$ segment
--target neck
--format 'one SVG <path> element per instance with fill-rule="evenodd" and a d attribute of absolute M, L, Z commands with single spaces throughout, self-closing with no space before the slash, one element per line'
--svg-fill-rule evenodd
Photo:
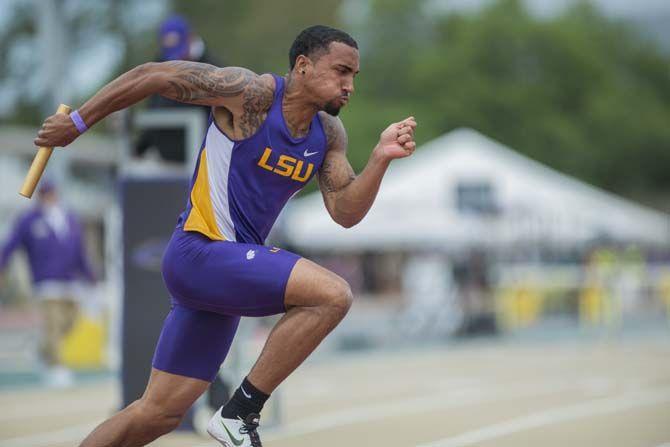
<path fill-rule="evenodd" d="M 282 111 L 290 132 L 294 138 L 305 136 L 309 131 L 309 127 L 312 120 L 318 111 L 318 108 L 308 99 L 308 95 L 305 94 L 304 87 L 297 82 L 291 74 L 286 77 L 284 95 L 282 106 Z"/>

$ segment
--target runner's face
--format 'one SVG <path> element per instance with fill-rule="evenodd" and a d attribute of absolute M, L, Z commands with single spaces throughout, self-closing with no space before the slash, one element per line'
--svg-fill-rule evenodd
<path fill-rule="evenodd" d="M 343 43 L 337 42 L 332 42 L 329 47 L 329 51 L 318 58 L 311 68 L 313 73 L 310 80 L 311 88 L 320 104 L 321 109 L 334 116 L 338 115 L 340 109 L 348 103 L 350 96 L 354 91 L 354 79 L 359 70 L 359 54 L 358 50 Z"/>

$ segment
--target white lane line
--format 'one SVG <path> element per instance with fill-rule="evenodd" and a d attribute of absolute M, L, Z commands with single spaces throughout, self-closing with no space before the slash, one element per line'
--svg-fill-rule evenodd
<path fill-rule="evenodd" d="M 5 439 L 0 439 L 0 446 L 5 447 L 47 447 L 56 444 L 73 442 L 74 441 L 80 441 L 99 424 L 99 421 L 68 427 L 63 429 L 31 435 Z"/>
<path fill-rule="evenodd" d="M 12 405 L 13 413 L 0 414 L 0 423 L 12 423 L 18 421 L 29 419 L 51 418 L 55 417 L 89 415 L 92 413 L 99 412 L 100 408 L 99 400 L 88 397 L 86 399 L 68 400 L 66 407 L 48 407 L 44 406 L 35 408 L 19 407 Z M 119 408 L 117 404 L 110 404 L 109 408 L 114 409 Z"/>
<path fill-rule="evenodd" d="M 465 389 L 454 392 L 393 402 L 384 403 L 348 408 L 289 424 L 265 436 L 270 441 L 303 435 L 348 425 L 438 410 L 442 410 L 480 404 L 496 402 L 511 398 L 514 399 L 552 394 L 574 388 L 569 384 L 558 385 L 555 383 L 530 386 L 516 387 L 509 387 L 498 393 L 485 391 L 480 388 Z"/>
<path fill-rule="evenodd" d="M 634 408 L 662 403 L 670 402 L 670 387 L 663 388 L 608 398 L 594 400 L 577 404 L 558 407 L 492 425 L 429 443 L 423 444 L 416 447 L 466 447 L 501 437 L 532 429 L 574 420 L 623 411 Z"/>
<path fill-rule="evenodd" d="M 549 395 L 575 389 L 574 385 L 567 382 L 538 384 L 529 386 L 508 386 L 498 393 L 479 388 L 465 389 L 454 392 L 393 402 L 348 408 L 289 424 L 276 430 L 268 431 L 263 440 L 276 440 L 298 436 L 343 426 L 417 413 L 491 403 L 506 400 Z M 54 444 L 79 441 L 95 427 L 98 423 L 89 423 L 49 432 L 8 439 L 0 441 L 1 447 L 47 447 Z M 196 447 L 211 447 L 219 444 L 207 443 Z M 670 388 L 668 391 L 668 400 L 670 400 Z M 659 391 L 649 391 L 654 394 Z"/>
<path fill-rule="evenodd" d="M 540 396 L 575 389 L 569 382 L 555 382 L 534 385 L 506 386 L 501 393 L 476 387 L 462 389 L 430 396 L 378 404 L 348 408 L 295 422 L 274 430 L 269 431 L 264 435 L 264 439 L 275 440 L 307 434 L 347 425 L 440 409 L 458 408 L 464 406 L 495 402 L 501 400 Z M 0 447 L 47 447 L 57 443 L 79 442 L 102 420 L 47 432 L 0 440 Z M 211 447 L 219 444 L 205 443 L 197 447 Z"/>
<path fill-rule="evenodd" d="M 263 441 L 271 441 L 294 437 L 349 425 L 437 410 L 443 410 L 481 404 L 488 404 L 505 400 L 549 395 L 575 389 L 574 385 L 565 382 L 517 386 L 508 386 L 500 392 L 483 390 L 479 387 L 406 400 L 348 408 L 295 422 L 263 434 Z M 210 447 L 216 444 L 206 443 L 195 447 Z"/>

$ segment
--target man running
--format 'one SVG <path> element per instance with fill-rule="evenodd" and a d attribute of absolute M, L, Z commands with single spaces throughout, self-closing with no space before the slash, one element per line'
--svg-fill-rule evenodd
<path fill-rule="evenodd" d="M 354 78 L 360 69 L 357 42 L 343 31 L 315 25 L 300 32 L 289 51 L 290 72 L 285 78 L 271 74 L 258 75 L 246 69 L 235 67 L 218 68 L 210 65 L 183 61 L 142 64 L 111 82 L 71 115 L 57 114 L 47 118 L 34 143 L 38 146 L 66 146 L 87 129 L 111 113 L 130 106 L 154 93 L 179 101 L 212 106 L 212 116 L 192 179 L 189 201 L 163 257 L 163 276 L 173 302 L 155 351 L 150 379 L 143 396 L 96 428 L 80 445 L 85 446 L 141 446 L 176 428 L 186 411 L 211 383 L 230 348 L 240 317 L 284 314 L 272 330 L 255 365 L 230 400 L 211 419 L 207 431 L 226 447 L 262 446 L 257 430 L 261 408 L 275 388 L 294 371 L 344 317 L 353 302 L 349 285 L 339 276 L 296 254 L 262 244 L 286 201 L 317 174 L 325 205 L 335 222 L 347 228 L 359 222 L 371 207 L 390 161 L 413 154 L 415 121 L 412 116 L 383 130 L 364 170 L 356 176 L 346 157 L 347 135 L 337 115 L 354 91 Z"/>

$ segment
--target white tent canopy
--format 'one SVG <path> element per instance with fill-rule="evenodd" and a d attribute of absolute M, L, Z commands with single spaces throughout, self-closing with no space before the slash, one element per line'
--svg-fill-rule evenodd
<path fill-rule="evenodd" d="M 458 129 L 429 142 L 412 157 L 392 162 L 374 205 L 364 220 L 353 228 L 345 229 L 334 223 L 326 211 L 319 192 L 293 202 L 283 219 L 282 232 L 290 242 L 302 248 L 347 250 L 413 248 L 438 248 L 452 250 L 475 246 L 503 247 L 526 243 L 540 242 L 563 246 L 575 246 L 598 238 L 663 246 L 670 245 L 670 217 L 586 184 L 527 158 L 473 130 Z M 474 194 L 475 204 L 480 198 L 489 207 L 483 212 L 473 211 L 467 203 Z"/>

